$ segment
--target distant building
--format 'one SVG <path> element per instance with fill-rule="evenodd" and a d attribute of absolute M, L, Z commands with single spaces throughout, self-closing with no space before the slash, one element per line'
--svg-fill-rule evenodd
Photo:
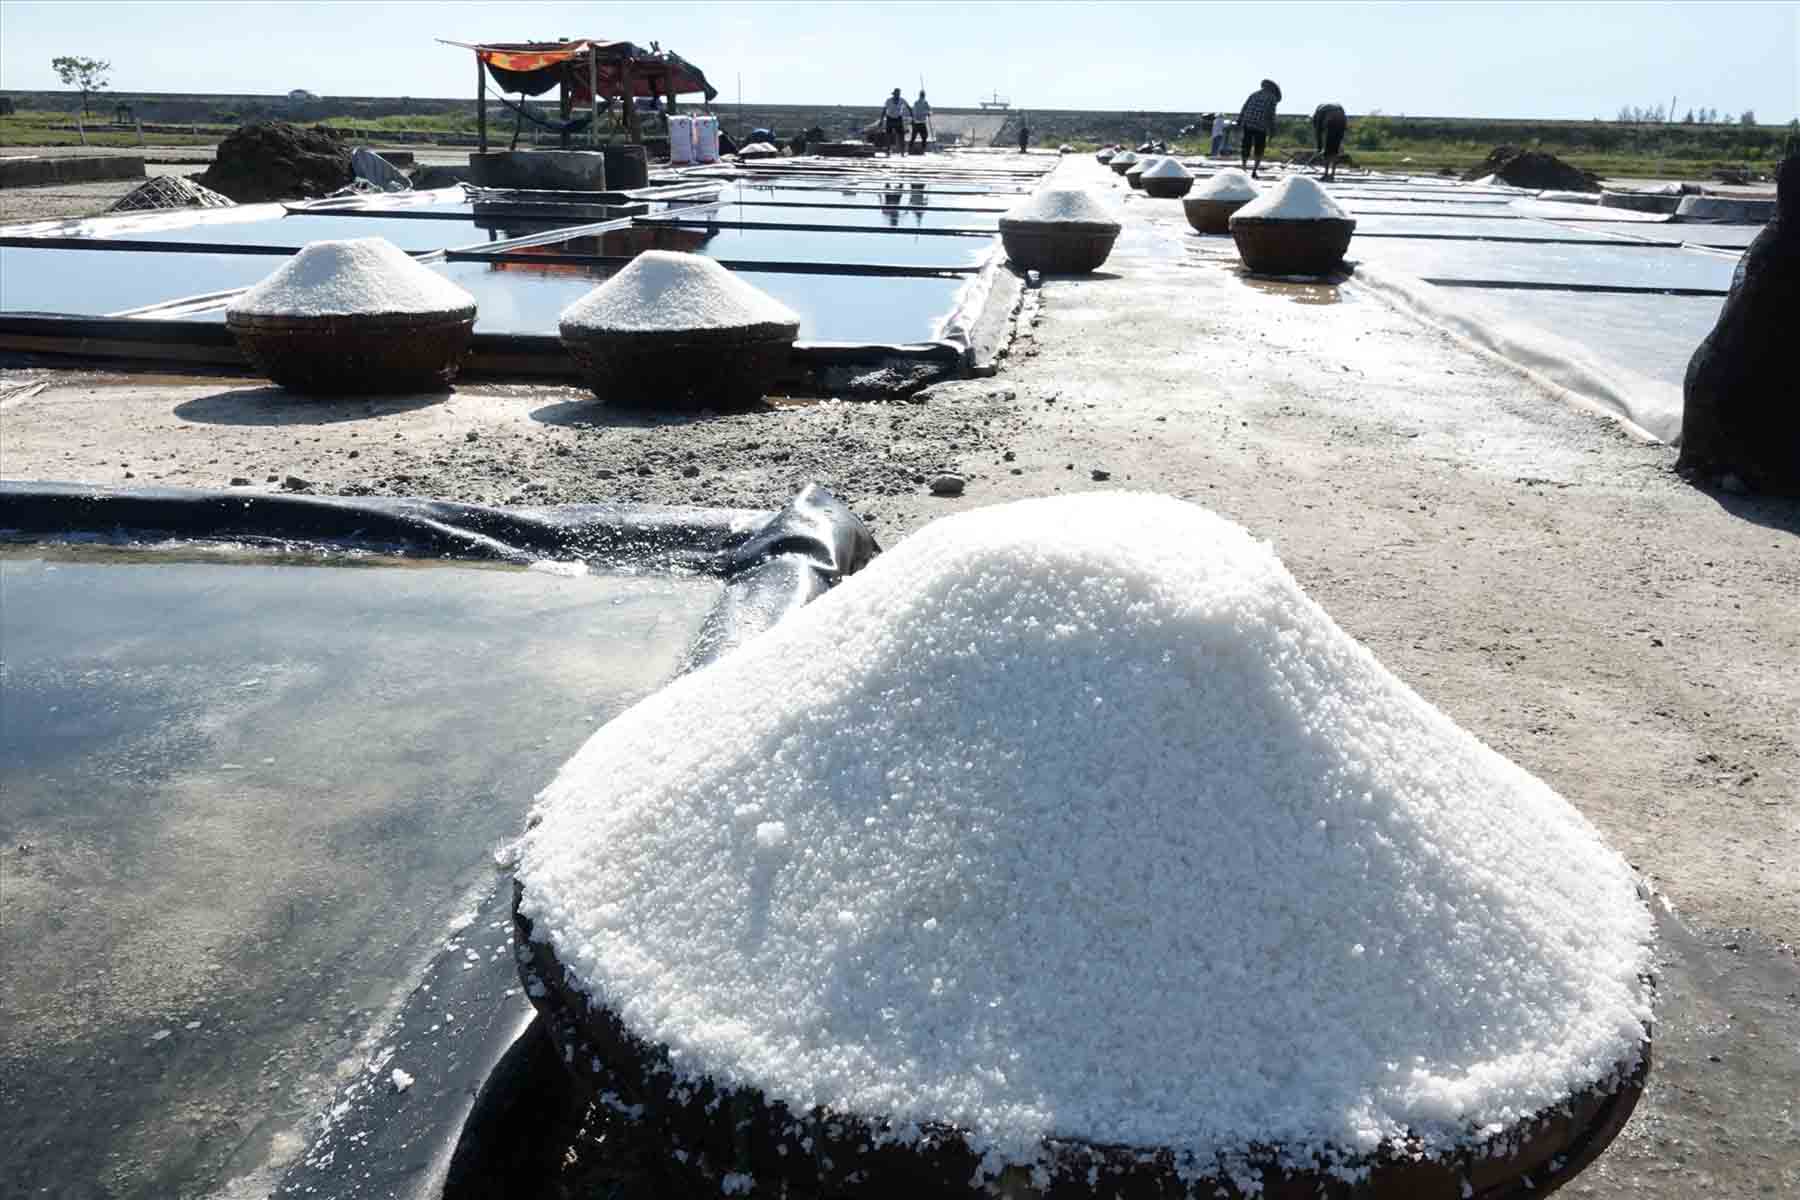
<path fill-rule="evenodd" d="M 287 99 L 292 103 L 300 103 L 319 99 L 315 94 L 305 89 L 295 89 L 288 92 Z"/>

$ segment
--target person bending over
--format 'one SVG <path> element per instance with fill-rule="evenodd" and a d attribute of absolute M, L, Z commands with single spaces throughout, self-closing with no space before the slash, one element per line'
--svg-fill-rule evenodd
<path fill-rule="evenodd" d="M 1281 98 L 1281 91 L 1274 81 L 1264 78 L 1259 89 L 1248 97 L 1240 113 L 1239 122 L 1242 131 L 1241 166 L 1249 166 L 1253 154 L 1255 165 L 1251 170 L 1252 178 L 1256 177 L 1266 150 L 1268 136 L 1275 130 L 1277 106 Z"/>
<path fill-rule="evenodd" d="M 1312 117 L 1316 147 L 1324 162 L 1323 179 L 1330 181 L 1336 179 L 1336 169 L 1347 127 L 1347 116 L 1342 106 L 1330 102 L 1318 105 Z"/>

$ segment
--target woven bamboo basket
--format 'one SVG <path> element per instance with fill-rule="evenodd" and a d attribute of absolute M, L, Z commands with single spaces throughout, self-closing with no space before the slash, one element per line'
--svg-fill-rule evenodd
<path fill-rule="evenodd" d="M 243 353 L 257 369 L 278 384 L 293 391 L 323 395 L 417 392 L 440 390 L 455 377 L 468 350 L 477 310 L 474 305 L 427 314 L 400 313 L 311 316 L 275 316 L 227 312 L 227 323 Z"/>
<path fill-rule="evenodd" d="M 1126 174 L 1127 170 L 1135 163 L 1135 159 L 1124 161 L 1120 161 L 1121 156 L 1115 155 L 1113 159 L 1107 164 L 1115 173 L 1122 176 Z"/>
<path fill-rule="evenodd" d="M 1356 222 L 1350 218 L 1323 218 L 1306 220 L 1250 218 L 1235 215 L 1228 224 L 1245 267 L 1254 273 L 1274 275 L 1327 275 L 1338 269 L 1350 244 Z"/>
<path fill-rule="evenodd" d="M 708 1077 L 692 1080 L 673 1067 L 667 1047 L 638 1038 L 612 1008 L 573 984 L 548 941 L 532 940 L 532 922 L 518 911 L 519 890 L 515 884 L 515 944 L 530 951 L 519 972 L 579 1099 L 605 1098 L 615 1110 L 630 1105 L 636 1114 L 624 1134 L 667 1160 L 659 1194 L 715 1194 L 725 1174 L 754 1178 L 758 1194 L 851 1195 L 868 1200 L 987 1195 L 969 1184 L 982 1163 L 959 1128 L 928 1123 L 916 1144 L 898 1144 L 883 1136 L 879 1115 L 792 1106 L 759 1090 Z M 1271 1200 L 1526 1200 L 1557 1190 L 1600 1155 L 1623 1128 L 1644 1091 L 1652 1047 L 1647 1033 L 1636 1052 L 1596 1083 L 1470 1147 L 1431 1157 L 1412 1139 L 1385 1141 L 1372 1152 L 1345 1152 L 1333 1163 L 1283 1153 L 1279 1144 L 1251 1149 L 1244 1171 L 1186 1163 L 1167 1148 L 1106 1145 L 1070 1139 L 1045 1143 L 1046 1179 L 1014 1167 L 996 1186 L 1000 1194 L 1074 1200 L 1100 1196 L 1157 1198 L 1198 1195 Z"/>
<path fill-rule="evenodd" d="M 1097 151 L 1095 155 L 1096 161 L 1104 165 L 1109 163 L 1118 151 L 1108 149 L 1104 149 Z"/>
<path fill-rule="evenodd" d="M 1105 262 L 1119 233 L 1118 225 L 1084 222 L 1046 222 L 1024 221 L 1002 217 L 998 225 L 1010 260 L 1019 268 L 1051 274 L 1084 274 L 1096 270 Z"/>
<path fill-rule="evenodd" d="M 633 406 L 686 409 L 743 407 L 759 403 L 787 363 L 799 330 L 798 323 L 771 322 L 717 329 L 653 331 L 615 331 L 562 326 L 561 338 L 597 398 L 605 402 Z"/>
<path fill-rule="evenodd" d="M 1191 176 L 1163 177 L 1142 177 L 1141 182 L 1142 190 L 1152 197 L 1169 199 L 1185 197 L 1191 189 L 1194 181 Z"/>
<path fill-rule="evenodd" d="M 1240 200 L 1224 200 L 1201 197 L 1188 196 L 1183 201 L 1184 212 L 1194 230 L 1203 234 L 1228 234 L 1230 230 L 1230 217 L 1239 209 L 1250 202 L 1248 198 Z"/>
<path fill-rule="evenodd" d="M 1143 190 L 1143 173 L 1149 164 L 1148 160 L 1140 158 L 1138 162 L 1131 165 L 1124 173 L 1124 177 L 1129 185 L 1135 190 Z"/>

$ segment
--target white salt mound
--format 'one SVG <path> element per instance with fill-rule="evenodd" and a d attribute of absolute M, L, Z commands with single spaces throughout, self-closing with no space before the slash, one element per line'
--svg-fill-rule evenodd
<path fill-rule="evenodd" d="M 1003 214 L 1002 220 L 1052 223 L 1069 222 L 1102 225 L 1117 229 L 1120 223 L 1095 195 L 1083 188 L 1045 188 L 1028 196 Z"/>
<path fill-rule="evenodd" d="M 312 242 L 262 281 L 230 301 L 226 312 L 262 316 L 309 316 L 448 313 L 476 308 L 475 296 L 436 272 L 420 264 L 385 239 L 376 237 Z"/>
<path fill-rule="evenodd" d="M 1290 176 L 1275 187 L 1233 214 L 1232 219 L 1247 218 L 1294 220 L 1345 219 L 1348 215 L 1317 182 L 1306 176 Z"/>
<path fill-rule="evenodd" d="M 1192 198 L 1217 201 L 1254 201 L 1260 193 L 1253 181 L 1242 170 L 1228 169 L 1217 172 L 1212 178 L 1197 186 L 1190 194 Z"/>
<path fill-rule="evenodd" d="M 1358 1151 L 1413 1129 L 1434 1149 L 1480 1139 L 1635 1062 L 1650 1009 L 1643 973 L 1652 926 L 1632 871 L 1570 804 L 1414 693 L 1309 599 L 1267 546 L 1224 518 L 1170 498 L 1104 493 L 991 507 L 936 521 L 785 622 L 601 727 L 539 798 L 540 823 L 523 839 L 522 908 L 581 986 L 644 1037 L 669 1045 L 678 1071 L 758 1088 L 795 1106 L 958 1123 L 988 1160 L 1031 1161 L 1048 1135 L 1213 1154 L 1257 1142 Z"/>
<path fill-rule="evenodd" d="M 1123 162 L 1129 164 L 1135 163 L 1139 157 L 1136 152 L 1127 150 L 1116 153 L 1111 160 L 1111 164 L 1117 164 Z"/>
<path fill-rule="evenodd" d="M 1172 157 L 1165 157 L 1160 159 L 1141 173 L 1144 178 L 1187 178 L 1191 175 L 1182 164 Z"/>
<path fill-rule="evenodd" d="M 759 324 L 799 324 L 799 317 L 787 307 L 709 258 L 681 252 L 651 250 L 641 253 L 623 269 L 562 311 L 559 324 L 565 328 L 617 331 L 660 331 L 731 328 Z"/>

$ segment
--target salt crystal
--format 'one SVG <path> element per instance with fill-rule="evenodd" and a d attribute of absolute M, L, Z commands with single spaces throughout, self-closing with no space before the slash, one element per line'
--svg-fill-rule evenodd
<path fill-rule="evenodd" d="M 1348 215 L 1317 182 L 1306 176 L 1290 176 L 1269 192 L 1254 200 L 1233 214 L 1233 219 L 1269 219 L 1294 220 L 1345 219 Z"/>
<path fill-rule="evenodd" d="M 432 314 L 475 309 L 476 301 L 471 294 L 442 275 L 418 263 L 384 238 L 313 241 L 261 282 L 231 300 L 226 312 L 249 315 L 306 317 L 334 315 Z"/>
<path fill-rule="evenodd" d="M 1096 196 L 1083 188 L 1045 188 L 1022 200 L 1003 215 L 1003 220 L 1052 223 L 1071 222 L 1106 225 L 1118 229 L 1119 222 Z"/>
<path fill-rule="evenodd" d="M 626 267 L 562 311 L 559 324 L 567 328 L 615 331 L 657 331 L 731 328 L 760 324 L 799 324 L 799 317 L 785 306 L 708 257 L 677 252 L 652 250 L 639 254 Z"/>
<path fill-rule="evenodd" d="M 395 1093 L 403 1093 L 411 1087 L 415 1081 L 414 1077 L 400 1068 L 393 1068 L 390 1077 L 391 1084 Z"/>
<path fill-rule="evenodd" d="M 1212 178 L 1197 185 L 1190 195 L 1196 199 L 1218 201 L 1254 201 L 1260 194 L 1256 186 L 1242 170 L 1228 169 L 1217 172 Z"/>
<path fill-rule="evenodd" d="M 1647 1017 L 1650 920 L 1631 869 L 1565 799 L 1478 741 L 1389 672 L 1306 595 L 1268 547 L 1223 517 L 1166 497 L 1099 493 L 975 509 L 928 525 L 786 621 L 602 726 L 539 798 L 520 862 L 521 907 L 577 985 L 642 1037 L 668 1046 L 683 1075 L 757 1088 L 801 1111 L 825 1103 L 909 1127 L 945 1120 L 965 1129 L 983 1161 L 1031 1161 L 1049 1136 L 1202 1153 L 1276 1142 L 1293 1151 L 1369 1151 L 1383 1139 L 1415 1133 L 1428 1148 L 1485 1136 L 1635 1063 Z M 784 857 L 777 872 L 743 846 L 742 807 L 808 853 Z"/>

